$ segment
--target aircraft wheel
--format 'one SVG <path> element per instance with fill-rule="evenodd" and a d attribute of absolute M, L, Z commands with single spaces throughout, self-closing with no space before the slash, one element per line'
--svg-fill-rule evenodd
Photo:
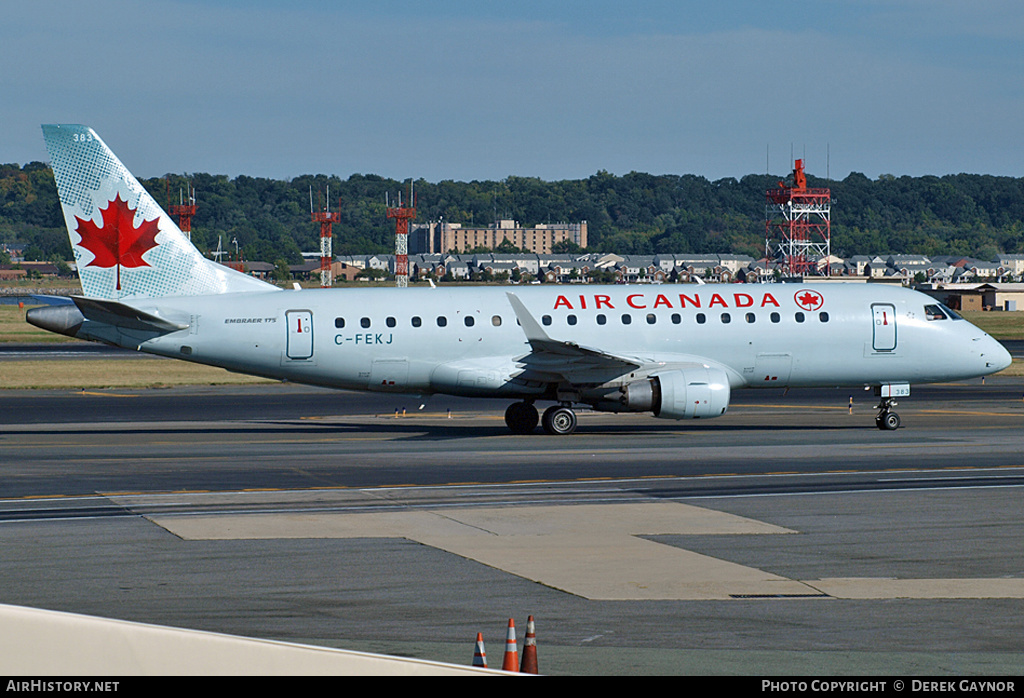
<path fill-rule="evenodd" d="M 899 415 L 894 412 L 888 412 L 876 418 L 876 423 L 879 429 L 892 431 L 896 430 L 900 427 L 901 421 Z"/>
<path fill-rule="evenodd" d="M 505 422 L 509 429 L 515 434 L 527 434 L 532 432 L 539 422 L 539 418 L 537 410 L 531 403 L 525 402 L 518 402 L 510 405 L 505 412 Z"/>
<path fill-rule="evenodd" d="M 577 418 L 575 413 L 571 407 L 561 406 L 553 406 L 545 410 L 542 421 L 545 432 L 552 435 L 567 435 L 571 434 L 575 431 L 577 424 Z"/>

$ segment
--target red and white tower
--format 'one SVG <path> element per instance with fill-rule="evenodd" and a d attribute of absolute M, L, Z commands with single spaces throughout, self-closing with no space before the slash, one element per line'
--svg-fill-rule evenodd
<path fill-rule="evenodd" d="M 329 203 L 325 204 L 322 211 L 312 210 L 312 191 L 311 193 L 311 214 L 312 222 L 320 224 L 321 263 L 320 268 L 321 287 L 328 288 L 333 285 L 332 264 L 333 260 L 332 241 L 332 227 L 334 223 L 340 222 L 340 212 L 329 212 Z M 329 201 L 329 188 L 326 201 Z"/>
<path fill-rule="evenodd" d="M 808 188 L 802 159 L 795 161 L 792 186 L 779 181 L 777 188 L 768 189 L 766 193 L 766 255 L 770 264 L 774 259 L 785 275 L 800 276 L 817 274 L 819 260 L 825 259 L 824 274 L 829 274 L 828 258 L 830 254 L 830 211 L 831 197 L 829 188 Z"/>
<path fill-rule="evenodd" d="M 179 204 L 169 206 L 169 213 L 178 217 L 179 224 L 179 228 L 191 241 L 191 223 L 192 217 L 196 214 L 197 208 L 194 188 L 189 185 L 187 199 L 180 190 L 179 193 Z"/>
<path fill-rule="evenodd" d="M 387 207 L 387 217 L 396 219 L 396 233 L 395 237 L 396 245 L 396 287 L 403 288 L 408 286 L 409 265 L 408 260 L 408 240 L 409 222 L 416 217 L 416 206 L 406 207 L 401 206 L 401 197 L 399 197 L 398 207 Z"/>

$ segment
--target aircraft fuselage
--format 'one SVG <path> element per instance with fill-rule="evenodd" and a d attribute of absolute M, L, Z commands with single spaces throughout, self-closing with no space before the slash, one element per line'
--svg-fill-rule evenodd
<path fill-rule="evenodd" d="M 573 406 L 581 403 L 600 411 L 646 411 L 665 419 L 711 418 L 725 414 L 733 389 L 785 386 L 872 385 L 881 399 L 875 425 L 888 431 L 900 427 L 894 399 L 909 394 L 911 382 L 937 382 L 985 375 L 1009 366 L 1010 355 L 993 339 L 926 295 L 881 284 L 663 285 L 618 286 L 561 285 L 372 289 L 283 290 L 205 258 L 92 129 L 76 124 L 42 126 L 83 291 L 71 304 L 29 310 L 28 321 L 55 332 L 251 374 L 335 388 L 515 398 L 504 419 L 514 433 L 529 433 L 540 423 L 551 434 L 571 434 L 577 425 Z M 540 420 L 534 401 L 554 401 Z"/>
<path fill-rule="evenodd" d="M 142 351 L 288 380 L 347 389 L 522 397 L 542 395 L 547 387 L 516 381 L 530 347 L 505 294 L 517 295 L 550 337 L 636 359 L 642 365 L 630 376 L 596 368 L 587 384 L 613 384 L 683 364 L 712 364 L 726 371 L 731 389 L 947 381 L 984 375 L 1005 359 L 1005 352 L 994 339 L 963 320 L 929 318 L 925 309 L 937 302 L 911 290 L 865 284 L 769 285 L 561 286 L 306 290 L 128 301 L 134 306 L 190 328 L 138 343 L 132 335 L 117 343 L 138 346 Z"/>

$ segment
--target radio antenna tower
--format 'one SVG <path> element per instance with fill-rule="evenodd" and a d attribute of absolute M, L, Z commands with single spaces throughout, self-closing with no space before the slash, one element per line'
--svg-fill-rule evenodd
<path fill-rule="evenodd" d="M 766 190 L 766 256 L 769 264 L 777 263 L 785 275 L 797 277 L 817 273 L 819 259 L 825 261 L 824 274 L 829 275 L 830 239 L 830 211 L 831 197 L 829 188 L 808 188 L 803 159 L 797 159 L 792 176 L 792 186 L 779 181 L 778 187 Z"/>
<path fill-rule="evenodd" d="M 169 213 L 178 217 L 179 224 L 179 228 L 187 237 L 191 242 L 191 221 L 197 210 L 195 193 L 195 189 L 189 185 L 187 199 L 179 188 L 179 204 L 169 206 Z"/>
<path fill-rule="evenodd" d="M 396 222 L 395 242 L 396 246 L 396 287 L 403 288 L 408 286 L 409 267 L 408 262 L 408 240 L 409 222 L 415 218 L 416 214 L 415 201 L 413 193 L 413 185 L 410 181 L 410 201 L 413 205 L 409 207 L 402 207 L 401 192 L 399 192 L 398 207 L 386 207 L 387 218 L 394 218 Z"/>
<path fill-rule="evenodd" d="M 332 241 L 332 227 L 334 223 L 340 222 L 340 212 L 329 212 L 329 186 L 328 184 L 326 198 L 322 211 L 315 211 L 313 204 L 312 188 L 310 187 L 311 218 L 313 223 L 320 223 L 320 237 L 321 255 L 320 276 L 322 288 L 328 288 L 333 285 L 332 264 L 333 260 Z"/>

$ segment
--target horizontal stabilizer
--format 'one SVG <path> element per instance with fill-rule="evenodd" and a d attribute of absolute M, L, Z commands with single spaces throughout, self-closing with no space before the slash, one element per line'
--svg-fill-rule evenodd
<path fill-rule="evenodd" d="M 49 306 L 60 305 L 67 305 L 74 304 L 70 297 L 64 296 L 58 296 L 39 294 L 32 294 L 31 298 L 41 304 Z"/>
<path fill-rule="evenodd" d="M 136 330 L 156 332 L 162 334 L 188 329 L 189 325 L 182 325 L 136 309 L 124 304 L 113 301 L 73 296 L 72 299 L 84 317 L 89 320 L 113 326 L 125 330 Z"/>

